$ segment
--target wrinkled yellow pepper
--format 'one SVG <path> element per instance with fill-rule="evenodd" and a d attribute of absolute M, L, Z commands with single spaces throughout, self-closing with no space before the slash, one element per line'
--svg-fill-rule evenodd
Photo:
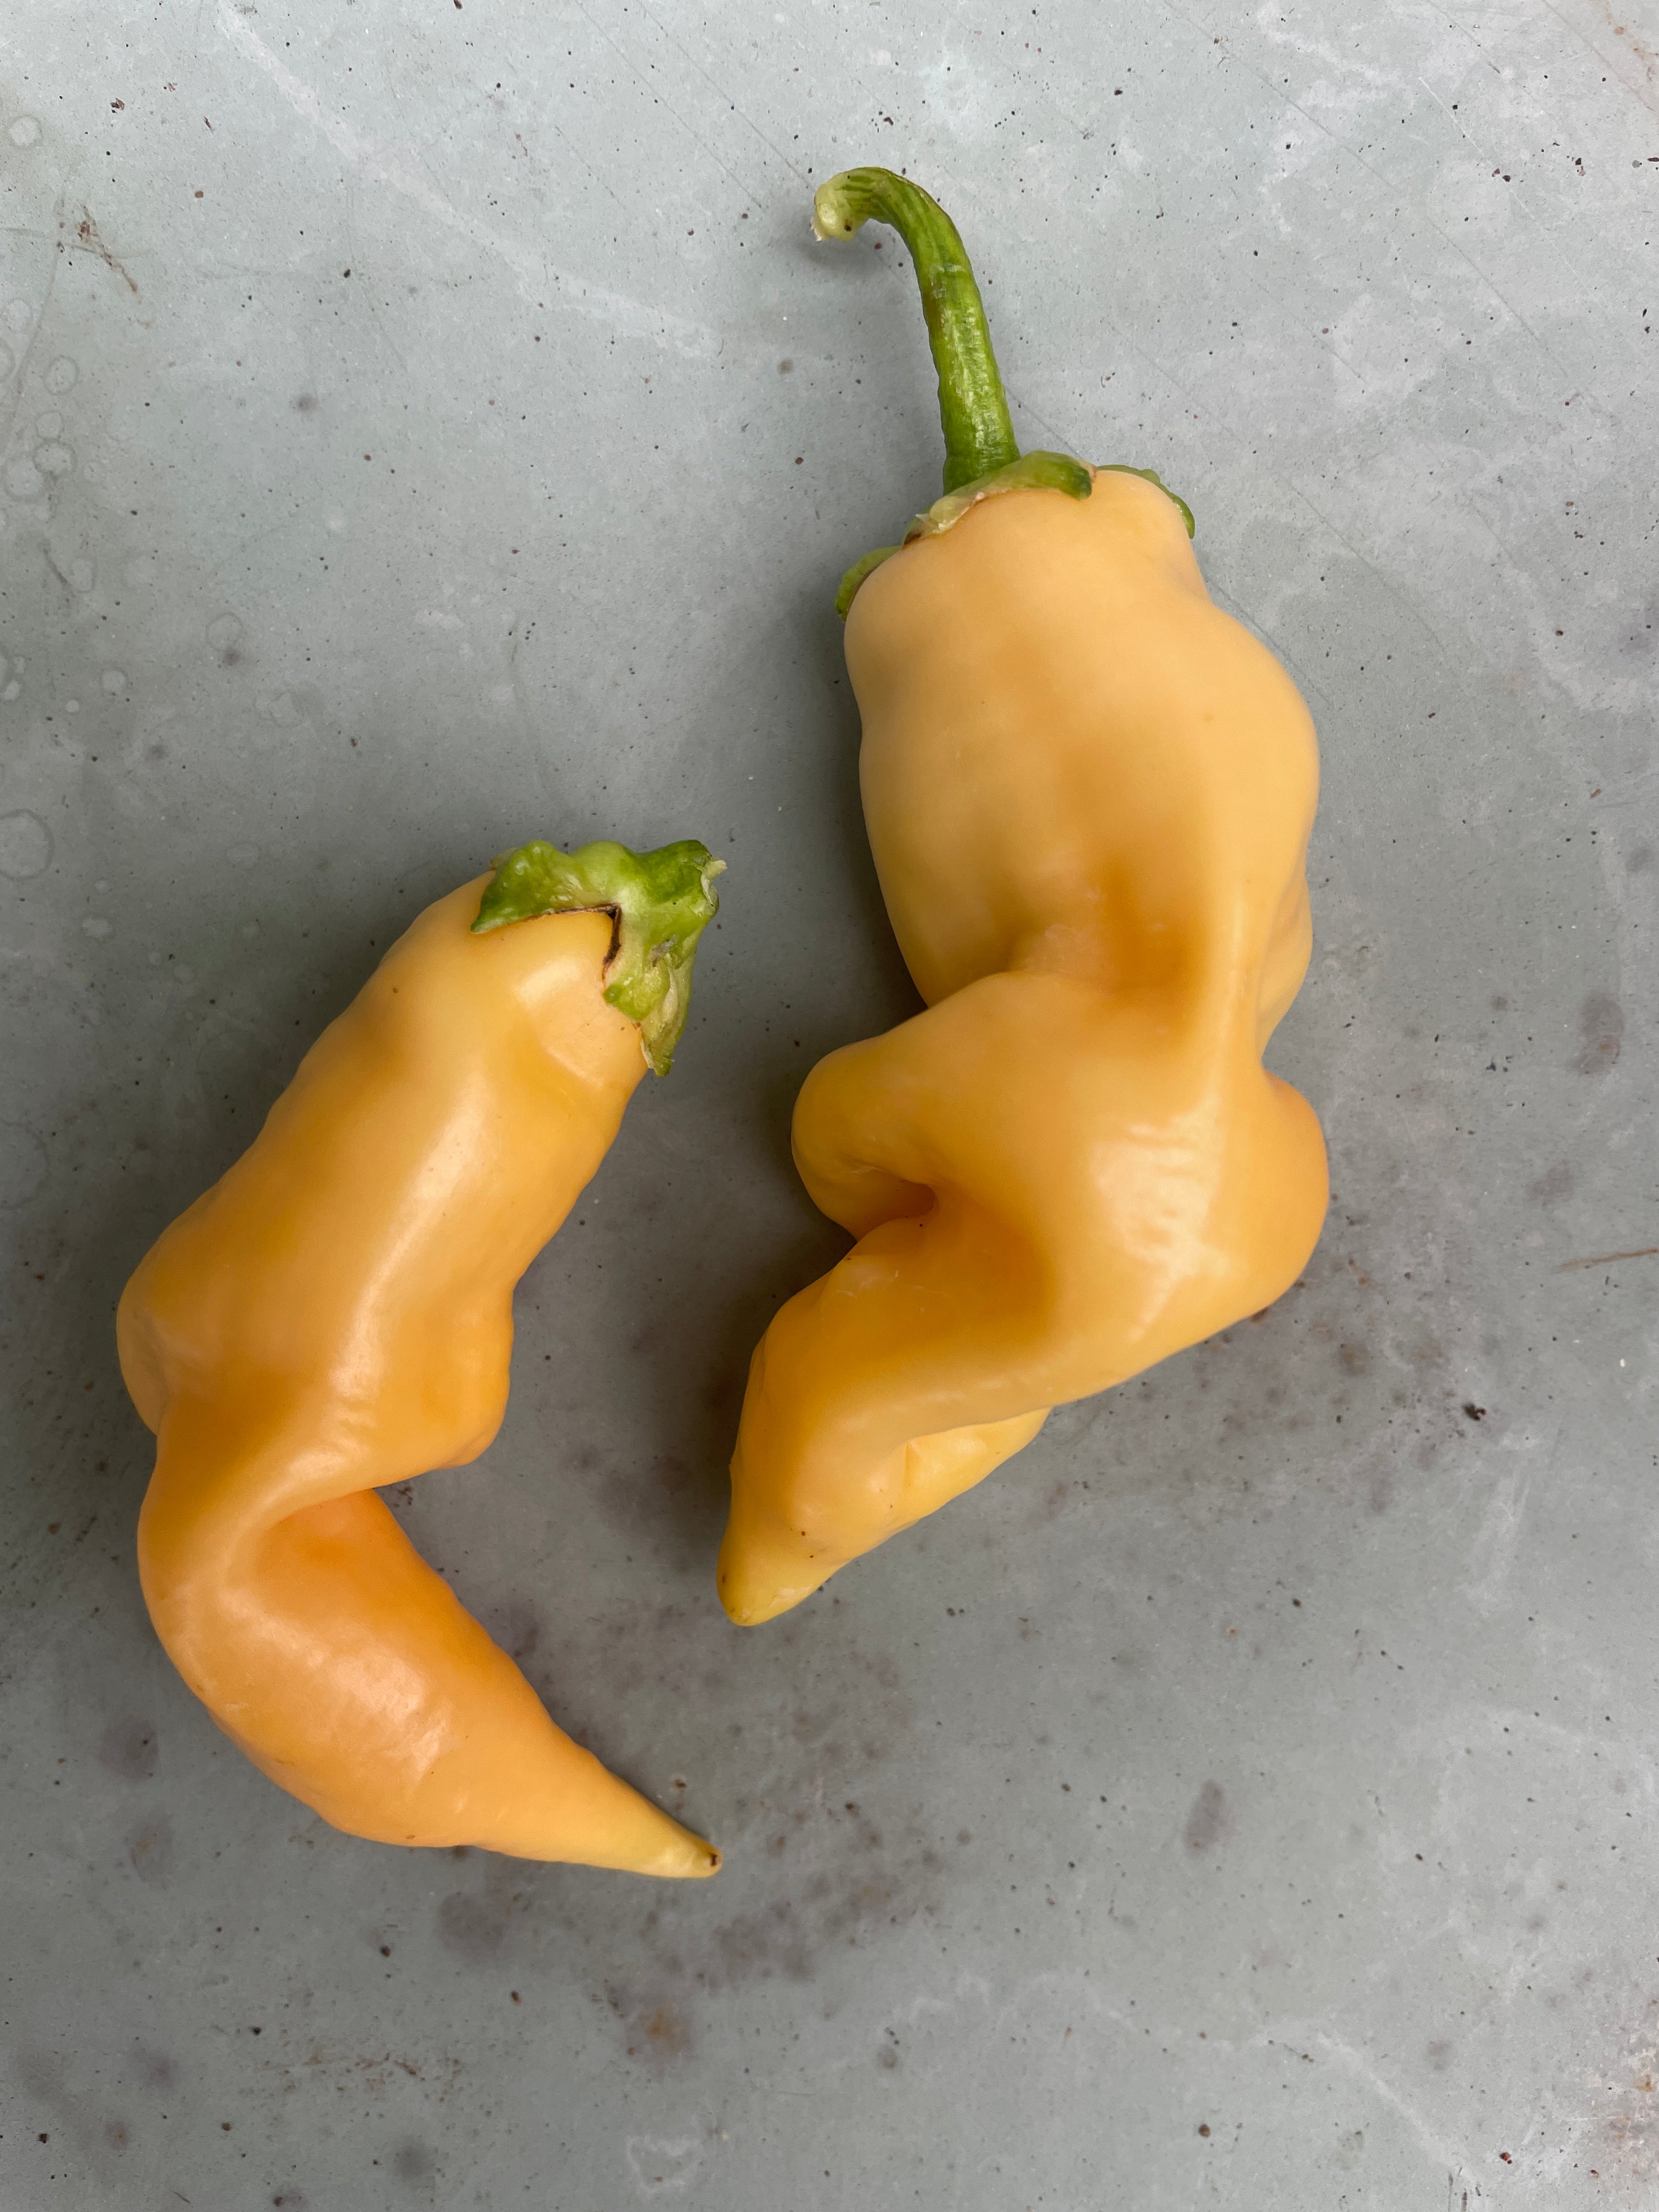
<path fill-rule="evenodd" d="M 712 1874 L 720 1855 L 626 1785 L 557 1729 L 520 1673 L 412 1547 L 374 1488 L 477 1457 L 496 1433 L 507 1397 L 514 1286 L 599 1165 L 647 1065 L 665 1072 L 683 1020 L 697 937 L 716 907 L 708 883 L 721 865 L 690 842 L 645 856 L 598 844 L 569 857 L 532 845 L 424 911 L 308 1054 L 248 1152 L 161 1237 L 126 1286 L 117 1323 L 123 1374 L 158 1449 L 138 1529 L 142 1585 L 157 1632 L 181 1674 L 221 1726 L 264 1772 L 339 1828 L 388 1843 L 454 1845 L 678 1876 Z"/>
<path fill-rule="evenodd" d="M 781 1309 L 754 1356 L 738 1441 L 719 1587 L 734 1620 L 759 1623 L 799 1602 L 837 1569 L 975 1483 L 1035 1436 L 1053 1404 L 1103 1390 L 1271 1302 L 1292 1283 L 1316 1243 L 1328 1195 L 1322 1135 L 1306 1101 L 1261 1067 L 1261 1051 L 1304 977 L 1312 944 L 1304 868 L 1318 783 L 1315 733 L 1301 697 L 1271 653 L 1210 601 L 1191 550 L 1187 509 L 1145 471 L 1085 468 L 1062 454 L 1018 456 L 972 275 L 953 225 L 925 192 L 883 170 L 834 178 L 817 196 L 818 234 L 848 234 L 872 216 L 899 228 L 916 264 L 940 378 L 947 496 L 845 579 L 846 658 L 863 720 L 861 795 L 880 883 L 899 945 L 927 1010 L 885 1036 L 832 1053 L 808 1078 L 793 1117 L 794 1158 L 814 1202 L 859 1240 L 842 1262 Z"/>

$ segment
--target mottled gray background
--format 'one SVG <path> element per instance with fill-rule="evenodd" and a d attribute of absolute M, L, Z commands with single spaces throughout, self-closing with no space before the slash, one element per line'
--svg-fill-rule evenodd
<path fill-rule="evenodd" d="M 1654 1109 L 1659 24 L 1654 0 L 1167 5 L 640 0 L 10 0 L 0 25 L 0 868 L 4 873 L 7 1471 L 1 2202 L 5 2212 L 629 2207 L 1449 2212 L 1659 2201 L 1659 1989 Z M 911 1008 L 862 842 L 834 580 L 938 485 L 929 370 L 909 275 L 893 246 L 813 247 L 811 184 L 862 158 L 905 164 L 940 191 L 976 252 L 1025 440 L 1158 467 L 1194 504 L 1209 585 L 1294 671 L 1322 733 L 1313 971 L 1273 1054 L 1326 1118 L 1338 1196 L 1308 1280 L 1268 1315 L 1051 1424 L 1018 1462 L 777 1626 L 739 1633 L 717 1609 L 711 1572 L 743 1364 L 770 1309 L 840 1249 L 789 1168 L 788 1107 L 814 1056 Z M 524 836 L 703 835 L 732 864 L 679 1066 L 640 1097 L 588 1200 L 525 1285 L 508 1424 L 483 1464 L 410 1492 L 406 1522 L 579 1737 L 726 1847 L 726 1871 L 702 1887 L 367 1845 L 327 1830 L 245 1765 L 183 1691 L 148 1631 L 131 1558 L 149 1450 L 112 1361 L 113 1302 L 145 1243 L 246 1141 L 301 1050 L 420 905 Z"/>

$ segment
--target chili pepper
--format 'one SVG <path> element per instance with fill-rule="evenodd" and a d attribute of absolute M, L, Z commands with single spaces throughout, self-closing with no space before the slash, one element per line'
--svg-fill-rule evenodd
<path fill-rule="evenodd" d="M 646 1066 L 665 1073 L 684 1018 L 696 940 L 717 906 L 709 883 L 723 865 L 690 841 L 641 856 L 605 842 L 566 855 L 536 843 L 428 908 L 387 953 L 362 993 L 313 1046 L 246 1153 L 162 1235 L 125 1287 L 117 1324 L 124 1377 L 158 1445 L 137 1536 L 142 1585 L 156 1631 L 185 1682 L 256 1765 L 337 1827 L 383 1842 L 455 1845 L 682 1876 L 713 1873 L 720 1855 L 622 1782 L 557 1729 L 519 1670 L 414 1549 L 375 1488 L 477 1458 L 496 1434 L 507 1399 L 514 1285 L 599 1167 Z"/>
<path fill-rule="evenodd" d="M 1328 1200 L 1324 1145 L 1312 1109 L 1260 1057 L 1304 976 L 1312 945 L 1304 868 L 1318 781 L 1315 734 L 1302 699 L 1271 653 L 1210 600 L 1190 548 L 1191 514 L 1148 471 L 1018 451 L 973 273 L 953 224 L 923 190 L 882 168 L 836 176 L 816 196 L 817 234 L 844 237 L 873 217 L 898 230 L 914 260 L 939 373 L 946 495 L 843 579 L 846 659 L 864 726 L 860 772 L 866 819 L 887 911 L 926 1010 L 884 1036 L 835 1051 L 810 1074 L 793 1115 L 793 1156 L 814 1202 L 859 1241 L 841 1263 L 781 1309 L 754 1355 L 741 1419 L 719 1585 L 731 1616 L 754 1624 L 797 1604 L 837 1569 L 967 1489 L 1035 1437 L 1053 1405 L 1106 1389 L 1267 1304 L 1292 1284 L 1316 1243 Z"/>

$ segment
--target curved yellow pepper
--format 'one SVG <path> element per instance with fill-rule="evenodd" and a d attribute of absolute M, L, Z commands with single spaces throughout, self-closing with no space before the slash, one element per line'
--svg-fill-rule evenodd
<path fill-rule="evenodd" d="M 927 1010 L 884 1036 L 835 1052 L 811 1073 L 795 1109 L 793 1153 L 814 1202 L 859 1240 L 842 1262 L 781 1309 L 754 1356 L 737 1446 L 719 1587 L 732 1619 L 755 1624 L 795 1605 L 842 1566 L 975 1483 L 1035 1436 L 1053 1404 L 1103 1390 L 1273 1301 L 1294 1280 L 1316 1241 L 1328 1194 L 1322 1136 L 1305 1100 L 1261 1067 L 1261 1050 L 1304 980 L 1312 943 L 1304 868 L 1318 781 L 1315 733 L 1301 698 L 1272 654 L 1208 599 L 1178 502 L 1139 471 L 1085 469 L 1060 455 L 1018 458 L 1000 396 L 964 387 L 960 352 L 988 339 L 961 242 L 934 202 L 884 171 L 836 178 L 817 196 L 821 235 L 875 215 L 902 228 L 923 283 L 951 447 L 947 494 L 906 540 L 848 572 L 846 657 L 863 721 L 860 782 L 871 842 L 894 932 Z"/>
<path fill-rule="evenodd" d="M 162 1235 L 125 1288 L 117 1326 L 125 1379 L 159 1447 L 138 1529 L 142 1585 L 157 1632 L 180 1673 L 220 1725 L 264 1772 L 340 1829 L 388 1843 L 456 1844 L 674 1876 L 712 1874 L 720 1855 L 627 1786 L 557 1729 L 519 1670 L 414 1550 L 374 1488 L 477 1457 L 496 1433 L 507 1398 L 514 1286 L 599 1165 L 647 1064 L 665 1070 L 684 1014 L 696 936 L 714 909 L 707 849 L 690 842 L 641 858 L 604 845 L 567 857 L 532 846 L 425 910 L 310 1051 L 246 1154 Z"/>

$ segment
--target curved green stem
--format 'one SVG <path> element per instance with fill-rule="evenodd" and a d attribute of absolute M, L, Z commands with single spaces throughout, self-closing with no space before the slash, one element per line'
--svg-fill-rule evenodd
<path fill-rule="evenodd" d="M 946 447 L 943 490 L 947 494 L 1015 462 L 1019 454 L 978 288 L 965 249 L 951 219 L 922 187 L 884 168 L 868 167 L 842 172 L 818 188 L 814 203 L 813 229 L 819 239 L 850 235 L 869 219 L 884 222 L 897 231 L 913 258 L 938 377 L 940 414 Z"/>
<path fill-rule="evenodd" d="M 1089 468 L 1067 455 L 1044 451 L 1020 456 L 975 280 L 956 226 L 922 187 L 884 168 L 868 167 L 843 171 L 817 190 L 812 225 L 818 238 L 853 234 L 866 220 L 881 220 L 899 232 L 915 262 L 939 383 L 939 408 L 946 448 L 943 498 L 911 520 L 902 544 L 949 531 L 978 501 L 1000 493 L 1050 489 L 1078 500 L 1090 497 L 1094 479 Z M 875 548 L 844 573 L 835 604 L 844 621 L 863 582 L 903 544 Z M 1142 477 L 1165 492 L 1182 513 L 1189 538 L 1194 530 L 1191 509 L 1151 470 L 1108 463 L 1105 467 Z"/>
<path fill-rule="evenodd" d="M 529 843 L 498 859 L 471 929 L 478 933 L 550 913 L 605 910 L 612 917 L 612 942 L 605 966 L 605 1000 L 639 1024 L 644 1056 L 655 1074 L 667 1073 L 688 1012 L 692 969 L 701 933 L 719 909 L 711 883 L 726 866 L 698 842 L 685 839 L 641 855 L 613 841 L 596 841 L 568 855 L 543 840 Z"/>

